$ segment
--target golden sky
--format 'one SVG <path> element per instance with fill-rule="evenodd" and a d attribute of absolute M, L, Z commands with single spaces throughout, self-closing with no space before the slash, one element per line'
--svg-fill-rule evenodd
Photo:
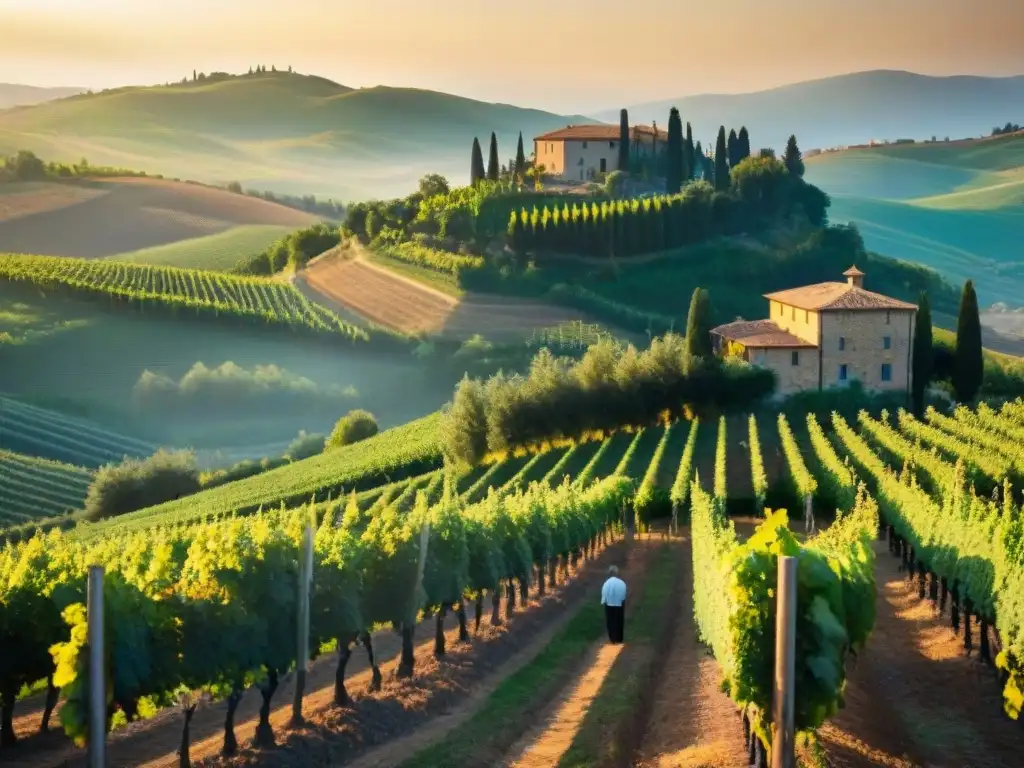
<path fill-rule="evenodd" d="M 512 4 L 481 0 L 36 0 L 0 0 L 0 82 L 98 87 L 173 81 L 198 70 L 245 71 L 250 64 L 273 64 L 323 76 L 353 87 L 383 84 L 426 88 L 562 112 L 581 112 L 691 94 L 748 92 L 791 82 L 868 69 L 902 69 L 929 74 L 1024 74 L 1024 0 L 726 0 L 694 3 L 683 0 L 519 0 Z"/>

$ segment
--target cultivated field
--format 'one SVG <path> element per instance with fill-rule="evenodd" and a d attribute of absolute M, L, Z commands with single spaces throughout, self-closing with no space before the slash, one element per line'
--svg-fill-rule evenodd
<path fill-rule="evenodd" d="M 314 215 L 263 200 L 208 187 L 152 178 L 117 178 L 74 182 L 5 185 L 0 191 L 0 249 L 9 252 L 100 258 L 128 253 L 135 261 L 147 256 L 145 249 L 174 246 L 171 251 L 155 250 L 153 263 L 193 266 L 224 267 L 265 248 L 284 232 L 304 227 L 318 220 Z"/>
<path fill-rule="evenodd" d="M 1024 235 L 1024 133 L 980 140 L 871 147 L 824 154 L 807 159 L 806 179 L 831 195 L 830 221 L 840 223 L 851 221 L 858 225 L 869 249 L 882 254 L 931 266 L 954 283 L 973 278 L 984 306 L 1000 301 L 1014 307 L 1024 305 L 1024 267 L 1011 255 Z"/>
<path fill-rule="evenodd" d="M 569 322 L 587 320 L 582 312 L 529 300 L 470 293 L 457 298 L 360 257 L 344 258 L 331 254 L 312 262 L 296 279 L 296 284 L 309 297 L 402 333 L 438 335 L 445 338 L 465 340 L 477 333 L 494 342 L 513 342 L 527 338 L 536 331 Z"/>
<path fill-rule="evenodd" d="M 990 666 L 998 650 L 1018 650 L 1021 618 L 1016 596 L 1024 563 L 1015 548 L 1019 493 L 994 505 L 990 491 L 1004 479 L 1020 482 L 1019 448 L 1008 437 L 1024 431 L 1024 403 L 998 411 L 961 409 L 952 418 L 932 412 L 919 421 L 906 417 L 777 421 L 773 415 L 659 427 L 507 459 L 456 479 L 461 519 L 477 521 L 473 539 L 438 512 L 430 519 L 446 533 L 430 539 L 426 566 L 476 585 L 490 577 L 473 568 L 459 577 L 458 550 L 435 545 L 467 537 L 469 564 L 488 562 L 480 543 L 496 536 L 501 590 L 476 606 L 446 592 L 450 579 L 425 579 L 428 605 L 453 603 L 456 610 L 424 612 L 402 637 L 386 630 L 369 635 L 373 656 L 348 645 L 313 662 L 306 678 L 302 728 L 289 726 L 295 677 L 282 674 L 279 685 L 201 707 L 190 718 L 191 759 L 226 765 L 474 766 L 479 765 L 625 765 L 728 768 L 748 764 L 750 749 L 736 701 L 763 702 L 756 653 L 769 654 L 774 616 L 736 612 L 763 597 L 772 526 L 751 538 L 762 518 L 720 514 L 756 499 L 811 494 L 823 536 L 808 536 L 794 519 L 786 547 L 800 547 L 802 562 L 822 566 L 804 587 L 821 596 L 814 612 L 837 611 L 826 633 L 801 611 L 798 630 L 815 651 L 797 659 L 797 674 L 820 682 L 798 690 L 797 717 L 816 723 L 834 703 L 843 677 L 845 705 L 818 727 L 816 740 L 800 751 L 800 766 L 965 765 L 1013 768 L 1019 759 L 1019 727 L 1001 713 L 1001 681 Z M 315 587 L 331 597 L 328 610 L 314 613 L 314 637 L 321 639 L 339 600 L 357 600 L 365 622 L 388 615 L 389 569 L 406 568 L 402 554 L 416 533 L 414 492 L 424 490 L 427 509 L 443 510 L 441 472 L 428 472 L 360 494 L 341 519 L 344 500 L 320 506 Z M 172 556 L 171 573 L 181 572 L 181 589 L 200 587 L 197 556 L 258 537 L 273 551 L 297 547 L 302 512 L 266 512 L 205 527 L 171 509 L 148 520 L 185 523 L 174 535 L 209 542 Z M 109 736 L 109 758 L 117 764 L 174 766 L 181 737 L 181 709 L 171 707 Z M 61 733 L 38 734 L 42 695 L 18 702 L 11 725 L 23 742 L 11 754 L 20 766 L 80 765 L 84 758 Z M 628 476 L 640 482 L 635 498 L 641 524 L 648 521 L 638 500 L 655 490 L 683 506 L 679 537 L 666 538 L 654 520 L 654 534 L 623 542 L 615 491 Z M 608 646 L 596 594 L 610 563 L 618 564 L 630 588 L 624 646 Z M 363 532 L 362 586 L 347 593 L 344 566 L 331 559 L 349 531 Z M 232 620 L 248 622 L 267 610 L 263 591 L 233 593 L 232 604 L 247 606 Z M 419 424 L 420 439 L 399 429 L 382 435 L 374 453 L 427 440 L 428 423 Z M 558 521 L 573 515 L 593 515 L 596 547 Z M 205 659 L 241 659 L 239 642 L 204 644 Z M 295 578 L 283 559 L 247 559 L 247 567 Z M 295 661 L 291 624 L 281 631 L 282 673 Z M 227 715 L 240 746 L 235 757 L 220 757 Z M 141 554 L 149 545 L 129 528 L 113 536 Z M 832 645 L 837 632 L 859 644 L 855 661 Z M 984 564 L 1001 567 L 999 580 L 969 578 Z M 118 568 L 106 537 L 96 537 L 96 553 Z M 727 561 L 746 573 L 723 591 Z M 722 655 L 722 632 L 732 633 L 736 657 Z M 718 688 L 723 675 L 742 684 L 729 697 Z M 383 463 L 370 461 L 362 471 L 367 483 L 379 475 Z M 874 500 L 854 503 L 857 482 L 864 482 Z M 265 741 L 270 727 L 279 747 L 266 751 L 249 740 Z M 508 510 L 505 527 L 491 527 L 497 510 Z M 533 483 L 532 497 L 517 499 L 515 489 Z M 59 547 L 74 551 L 83 539 L 73 536 Z M 171 668 L 154 685 L 175 685 Z M 892 472 L 910 465 L 916 482 Z M 171 609 L 140 595 L 154 612 Z M 966 642 L 979 650 L 974 660 L 963 655 Z M 552 492 L 565 475 L 574 484 Z M 292 615 L 282 602 L 274 616 Z M 835 507 L 848 513 L 833 523 Z"/>
<path fill-rule="evenodd" d="M 0 528 L 9 525 L 20 525 L 31 521 L 55 516 L 81 509 L 92 477 L 91 472 L 87 468 L 11 452 L 0 447 Z M 2 444 L 4 426 L 0 415 L 0 444 Z M 0 414 L 5 410 L 5 403 L 0 400 Z"/>

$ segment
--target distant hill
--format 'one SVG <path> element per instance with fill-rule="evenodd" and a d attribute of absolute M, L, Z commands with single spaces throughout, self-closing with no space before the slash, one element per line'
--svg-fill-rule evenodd
<path fill-rule="evenodd" d="M 37 104 L 86 92 L 86 88 L 66 87 L 40 87 L 27 85 L 0 83 L 0 109 L 6 109 L 11 107 Z"/>
<path fill-rule="evenodd" d="M 0 251 L 93 258 L 116 256 L 121 260 L 188 267 L 229 268 L 240 260 L 258 253 L 284 234 L 316 222 L 319 217 L 269 201 L 206 186 L 151 178 L 134 177 L 56 182 L 29 182 L 0 184 Z"/>
<path fill-rule="evenodd" d="M 931 266 L 953 283 L 974 279 L 983 306 L 1002 301 L 1011 307 L 1024 306 L 1024 261 L 1019 244 L 1024 243 L 1024 132 L 1011 135 L 966 141 L 888 145 L 826 153 L 806 159 L 806 179 L 828 192 L 833 200 L 829 215 L 833 222 L 853 221 L 858 225 L 868 248 L 882 254 Z"/>
<path fill-rule="evenodd" d="M 1005 78 L 967 76 L 935 77 L 900 71 L 879 70 L 849 74 L 793 84 L 758 92 L 734 95 L 704 94 L 628 106 L 631 122 L 666 124 L 670 107 L 679 107 L 683 121 L 691 121 L 696 137 L 706 143 L 715 136 L 720 125 L 735 129 L 746 124 L 754 147 L 783 148 L 789 135 L 796 134 L 803 149 L 828 148 L 865 143 L 872 139 L 925 138 L 967 138 L 988 135 L 994 126 L 1024 120 L 1024 75 Z M 598 120 L 618 122 L 619 107 L 594 114 Z"/>
<path fill-rule="evenodd" d="M 350 199 L 408 194 L 422 174 L 441 171 L 457 183 L 468 182 L 471 140 L 478 136 L 486 153 L 491 131 L 497 132 L 502 163 L 513 157 L 519 130 L 530 148 L 533 136 L 570 123 L 593 122 L 582 116 L 563 116 L 537 110 L 482 102 L 436 92 L 384 86 L 354 90 L 322 78 L 281 72 L 228 76 L 168 86 L 123 88 L 0 112 L 0 153 L 25 148 L 55 160 L 75 160 L 84 155 L 92 162 L 220 183 L 235 180 L 249 186 L 283 192 Z"/>

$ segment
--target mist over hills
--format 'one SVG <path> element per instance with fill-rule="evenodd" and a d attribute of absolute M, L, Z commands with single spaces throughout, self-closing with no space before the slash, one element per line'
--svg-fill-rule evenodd
<path fill-rule="evenodd" d="M 488 103 L 433 91 L 380 86 L 355 90 L 320 77 L 282 72 L 262 72 L 249 75 L 215 77 L 164 86 L 119 88 L 0 112 L 0 153 L 26 147 L 49 159 L 76 160 L 84 155 L 93 162 L 218 183 L 239 180 L 244 186 L 347 199 L 407 194 L 424 173 L 441 172 L 457 183 L 468 182 L 471 141 L 478 136 L 486 152 L 491 131 L 497 133 L 502 163 L 515 156 L 515 142 L 521 130 L 529 153 L 533 136 L 571 123 L 594 122 L 580 115 L 568 116 L 504 104 Z"/>
<path fill-rule="evenodd" d="M 40 87 L 27 85 L 4 83 L 0 83 L 0 109 L 5 109 L 16 106 L 33 105 L 86 92 L 86 88 L 68 87 Z"/>
<path fill-rule="evenodd" d="M 866 143 L 872 139 L 925 138 L 966 138 L 987 135 L 994 126 L 1024 120 L 1024 75 L 1003 78 L 970 76 L 935 77 L 901 71 L 874 70 L 802 82 L 758 92 L 732 95 L 704 94 L 627 106 L 631 123 L 666 123 L 671 106 L 679 108 L 683 120 L 692 123 L 696 139 L 713 140 L 720 124 L 732 129 L 747 125 L 754 147 L 783 148 L 789 135 L 796 133 L 802 150 Z M 618 122 L 619 106 L 593 114 L 598 120 Z"/>

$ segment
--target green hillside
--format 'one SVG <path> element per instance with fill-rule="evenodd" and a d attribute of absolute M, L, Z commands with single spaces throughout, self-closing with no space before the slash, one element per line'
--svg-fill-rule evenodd
<path fill-rule="evenodd" d="M 431 91 L 383 87 L 354 90 L 318 77 L 279 72 L 224 77 L 167 86 L 121 88 L 0 112 L 0 153 L 25 148 L 57 160 L 76 160 L 84 154 L 94 163 L 132 167 L 149 172 L 219 182 L 230 180 L 277 191 L 359 198 L 408 192 L 427 168 L 457 177 L 468 175 L 469 148 L 475 135 L 485 142 L 492 130 L 498 134 L 503 161 L 513 156 L 519 130 L 529 143 L 533 136 L 571 122 L 593 122 L 581 116 L 569 117 L 507 105 L 487 103 Z"/>
<path fill-rule="evenodd" d="M 292 228 L 272 225 L 244 225 L 215 234 L 137 250 L 114 255 L 108 258 L 116 261 L 143 264 L 229 271 L 240 261 L 261 252 L 278 239 L 291 233 Z"/>
<path fill-rule="evenodd" d="M 972 278 L 977 285 L 981 302 L 986 305 L 999 301 L 1020 307 L 1024 293 L 1024 261 L 1019 256 L 1019 244 L 1024 241 L 1024 133 L 981 140 L 876 146 L 824 154 L 807 160 L 807 179 L 828 192 L 832 199 L 830 219 L 835 222 L 856 222 L 870 250 L 933 267 L 956 284 Z"/>

